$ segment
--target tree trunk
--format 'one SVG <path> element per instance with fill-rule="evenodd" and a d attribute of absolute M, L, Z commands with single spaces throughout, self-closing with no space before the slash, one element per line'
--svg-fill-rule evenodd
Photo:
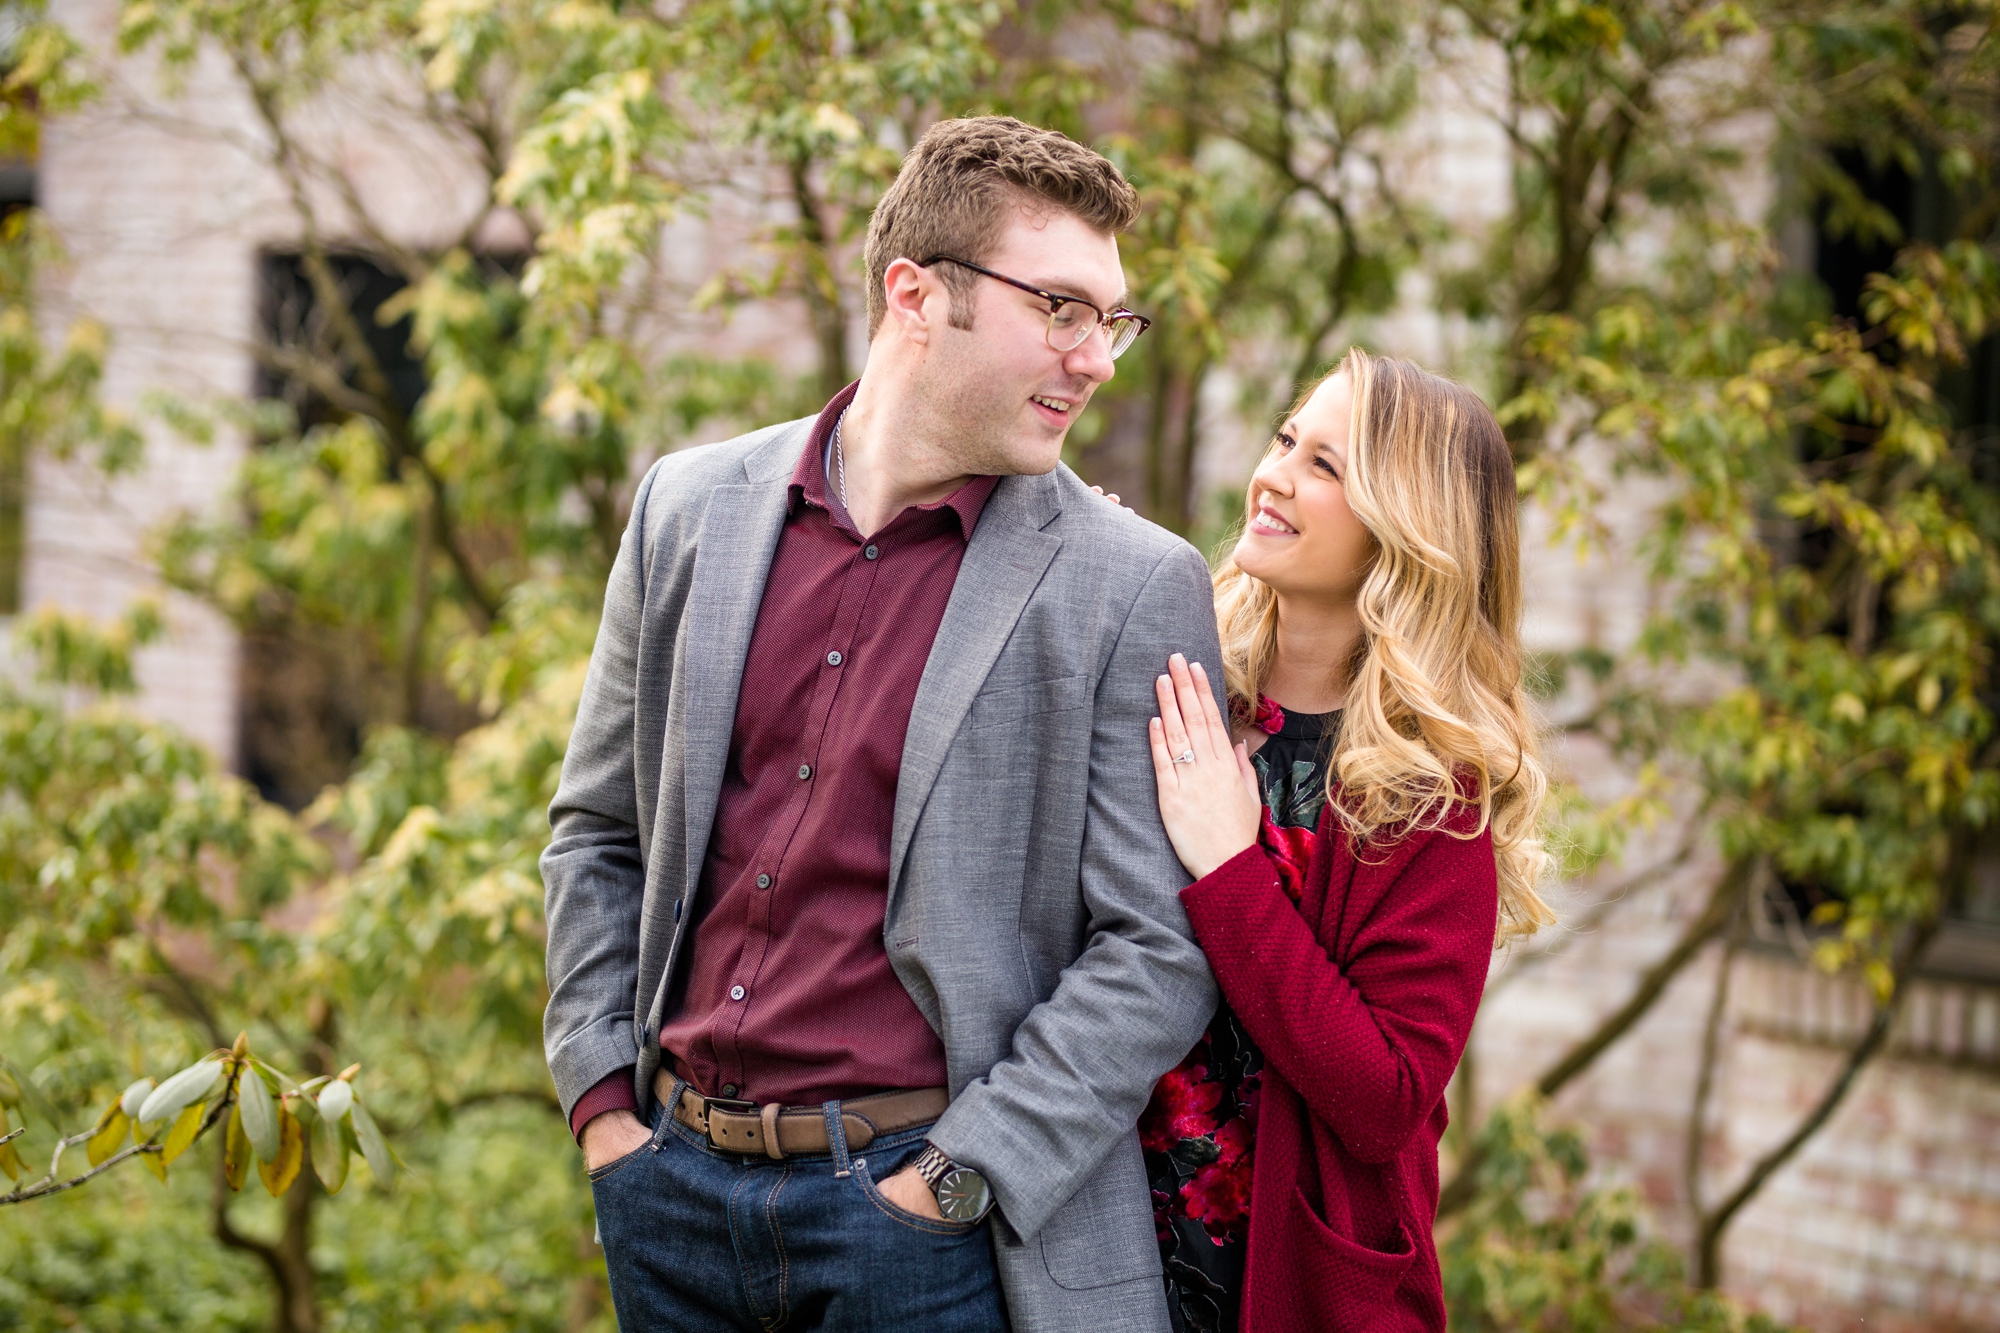
<path fill-rule="evenodd" d="M 263 1264 L 273 1287 L 273 1328 L 276 1333 L 319 1333 L 321 1322 L 314 1274 L 310 1262 L 312 1214 L 319 1185 L 307 1163 L 284 1198 L 284 1228 L 276 1245 L 237 1231 L 227 1213 L 232 1194 L 227 1183 L 222 1156 L 217 1152 L 212 1231 L 222 1245 L 250 1253 Z"/>
<path fill-rule="evenodd" d="M 608 1295 L 600 1248 L 592 1231 L 578 1231 L 578 1256 L 585 1268 L 572 1282 L 568 1305 L 565 1315 L 565 1328 L 571 1333 L 584 1333 L 607 1305 Z"/>
<path fill-rule="evenodd" d="M 811 160 L 802 156 L 789 162 L 789 182 L 799 219 L 800 238 L 801 284 L 817 346 L 820 396 L 829 400 L 850 381 L 846 347 L 846 318 L 829 239 L 810 180 Z"/>

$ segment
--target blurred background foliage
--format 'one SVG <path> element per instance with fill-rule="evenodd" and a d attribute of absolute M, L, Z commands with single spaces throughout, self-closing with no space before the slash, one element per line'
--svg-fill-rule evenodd
<path fill-rule="evenodd" d="M 903 149 L 937 115 L 999 110 L 1058 127 L 1116 157 L 1148 202 L 1124 253 L 1137 305 L 1157 320 L 1072 436 L 1072 463 L 1159 521 L 1212 546 L 1240 501 L 1195 472 L 1218 408 L 1263 423 L 1342 348 L 1414 303 L 1453 331 L 1452 365 L 1501 409 L 1529 501 L 1565 543 L 1604 544 L 1609 490 L 1638 478 L 1657 496 L 1643 540 L 1653 615 L 1630 650 L 1587 649 L 1534 664 L 1555 724 L 1608 745 L 1637 781 L 1605 807 L 1565 788 L 1552 830 L 1569 874 L 1619 854 L 1629 830 L 1672 818 L 1721 864 L 1705 903 L 1625 1002 L 1518 1098 L 1455 1130 L 1440 1232 L 1455 1323 L 1474 1329 L 1760 1327 L 1716 1295 L 1729 1220 L 1816 1130 L 1881 1043 L 1912 961 L 1956 893 L 1999 793 L 1991 655 L 2000 630 L 2000 461 L 1968 369 L 1996 312 L 1994 7 L 1895 0 L 860 0 L 126 0 L 117 42 L 163 108 L 198 61 L 221 61 L 255 112 L 258 149 L 297 216 L 257 393 L 238 400 L 146 402 L 160 428 L 253 438 L 230 511 L 189 516 L 151 537 L 161 581 L 218 608 L 241 631 L 258 723 L 243 777 L 118 703 L 159 614 L 143 606 L 108 626 L 41 612 L 17 630 L 41 677 L 0 697 L 0 1082 L 23 1182 L 138 1075 L 162 1077 L 241 1032 L 274 1064 L 312 1078 L 363 1061 L 356 1083 L 406 1168 L 394 1187 L 328 1195 L 308 1170 L 277 1201 L 229 1190 L 220 1135 L 198 1141 L 158 1184 L 126 1169 L 58 1199 L 0 1210 L 0 1325 L 24 1328 L 610 1328 L 587 1191 L 541 1062 L 542 913 L 535 857 L 632 484 L 651 458 L 684 442 L 812 410 L 856 372 L 860 234 Z M 1629 1194 L 1594 1187 L 1578 1139 L 1543 1110 L 1778 882 L 1814 885 L 1817 962 L 1870 980 L 1879 1015 L 1812 1117 L 1701 1210 L 1689 1254 L 1663 1247 Z M 34 273 L 50 246 L 29 212 L 0 240 L 0 541 L 19 542 L 21 476 L 37 452 L 127 473 L 139 462 L 138 426 L 96 397 L 105 334 L 86 319 L 52 330 L 36 308 Z M 405 91 L 410 116 L 483 180 L 486 205 L 455 240 L 418 249 L 374 221 L 313 117 L 335 91 L 361 85 Z M 40 116 L 87 104 L 104 72 L 56 12 L 25 6 L 0 96 L 0 136 L 30 144 Z M 1440 87 L 1509 146 L 1493 208 L 1464 210 L 1410 164 Z M 809 366 L 717 357 L 664 337 L 679 315 L 761 309 L 811 330 Z M 764 210 L 740 261 L 687 288 L 667 251 L 673 227 L 727 209 L 751 180 Z M 1786 224 L 1809 216 L 1874 256 L 1852 309 L 1780 254 Z M 1875 203 L 1869 181 L 1894 170 L 1931 192 L 1917 228 Z M 499 217 L 524 238 L 510 249 L 481 242 Z"/>

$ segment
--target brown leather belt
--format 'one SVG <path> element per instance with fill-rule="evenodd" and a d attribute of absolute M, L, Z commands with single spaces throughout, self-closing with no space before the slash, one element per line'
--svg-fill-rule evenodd
<path fill-rule="evenodd" d="M 822 1106 L 782 1107 L 778 1105 L 705 1098 L 691 1087 L 685 1087 L 673 1109 L 674 1119 L 703 1136 L 719 1150 L 780 1160 L 791 1156 L 828 1155 L 832 1150 Z M 876 1094 L 841 1103 L 841 1116 L 849 1151 L 863 1150 L 878 1137 L 936 1121 L 950 1102 L 945 1088 L 928 1088 Z M 664 1069 L 655 1077 L 655 1095 L 663 1101 L 672 1095 L 675 1079 Z"/>

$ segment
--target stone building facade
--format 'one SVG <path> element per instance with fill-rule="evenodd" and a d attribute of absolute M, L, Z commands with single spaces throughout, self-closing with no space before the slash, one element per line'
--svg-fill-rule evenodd
<path fill-rule="evenodd" d="M 1962 923 L 1905 1008 L 1891 1052 L 1872 1066 L 1830 1124 L 1736 1221 L 1727 1246 L 1727 1287 L 1752 1304 L 1819 1329 L 2000 1329 L 2000 896 L 1990 924 Z M 275 180 L 256 160 L 253 116 L 226 69 L 200 62 L 169 117 L 134 115 L 117 99 L 49 127 L 36 175 L 36 197 L 68 255 L 48 285 L 51 328 L 81 314 L 103 320 L 114 338 L 105 394 L 133 408 L 160 389 L 194 399 L 247 393 L 255 382 L 261 256 L 297 244 L 296 223 Z M 1664 838 L 1569 894 L 1569 926 L 1535 956 L 1499 960 L 1469 1067 L 1480 1106 L 1525 1083 L 1615 1004 L 1693 912 L 1713 867 L 1697 859 L 1636 889 L 1601 915 L 1592 908 L 1610 885 L 1666 853 Z M 138 595 L 158 595 L 146 558 L 147 534 L 177 510 L 224 507 L 247 443 L 226 436 L 198 446 L 154 430 L 142 472 L 108 485 L 85 469 L 34 461 L 21 603 L 113 616 Z M 1868 1011 L 1864 995 L 1802 967 L 1782 937 L 1752 943 L 1732 991 L 1703 1172 L 1711 1198 L 1812 1105 Z M 1717 960 L 1712 956 L 1680 977 L 1651 1015 L 1559 1100 L 1558 1111 L 1587 1128 L 1604 1176 L 1636 1184 L 1672 1239 L 1689 1230 L 1682 1165 L 1695 1070 Z M 182 728 L 228 761 L 240 754 L 241 652 L 229 627 L 201 605 L 168 596 L 169 635 L 141 655 L 139 707 Z M 413 244 L 454 232 L 480 203 L 445 151 L 380 131 L 361 112 L 332 107 L 322 147 L 342 155 L 377 220 Z M 1532 639 L 1545 648 L 1619 640 L 1637 626 L 1638 587 L 1612 560 L 1581 564 L 1531 538 Z M 1443 195 L 1488 200 L 1507 186 L 1501 147 L 1466 121 L 1439 115 L 1427 165 Z M 781 312 L 748 315 L 702 335 L 801 364 L 809 353 L 804 315 L 791 326 Z M 750 226 L 727 216 L 690 227 L 674 251 L 695 282 Z M 1451 330 L 1414 311 L 1380 324 L 1377 339 L 1420 356 L 1449 356 Z M 1220 427 L 1200 466 L 1216 485 L 1238 485 L 1258 441 Z M 110 0 L 76 0 L 66 15 L 109 52 L 116 17 Z M 1617 777 L 1582 750 L 1570 760 L 1614 786 Z M 120 76 L 140 86 L 152 73 L 126 65 Z"/>

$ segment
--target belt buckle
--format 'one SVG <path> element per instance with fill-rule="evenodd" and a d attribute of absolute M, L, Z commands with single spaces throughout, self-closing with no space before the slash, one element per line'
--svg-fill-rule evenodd
<path fill-rule="evenodd" d="M 703 1117 L 706 1135 L 712 1146 L 721 1147 L 727 1146 L 716 1142 L 713 1113 L 720 1110 L 726 1113 L 756 1117 L 758 1113 L 758 1104 L 753 1101 L 738 1099 L 703 1098 Z"/>

